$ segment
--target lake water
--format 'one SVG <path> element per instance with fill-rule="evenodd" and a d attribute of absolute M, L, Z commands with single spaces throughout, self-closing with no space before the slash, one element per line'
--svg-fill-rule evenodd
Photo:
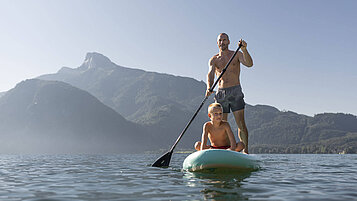
<path fill-rule="evenodd" d="M 249 173 L 239 174 L 195 174 L 182 171 L 182 163 L 187 154 L 174 153 L 170 168 L 152 168 L 149 164 L 155 161 L 159 155 L 153 154 L 113 155 L 0 155 L 0 200 L 134 200 L 279 200 L 357 200 L 357 155 L 255 155 L 261 162 L 261 170 Z"/>

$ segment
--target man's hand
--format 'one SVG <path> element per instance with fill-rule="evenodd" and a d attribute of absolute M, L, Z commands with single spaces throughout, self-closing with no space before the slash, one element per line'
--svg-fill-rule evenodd
<path fill-rule="evenodd" d="M 206 91 L 206 95 L 204 96 L 208 97 L 215 91 L 210 91 L 208 88 Z"/>
<path fill-rule="evenodd" d="M 242 51 L 245 51 L 247 47 L 247 43 L 242 39 L 241 38 L 238 45 L 242 45 L 241 46 Z"/>

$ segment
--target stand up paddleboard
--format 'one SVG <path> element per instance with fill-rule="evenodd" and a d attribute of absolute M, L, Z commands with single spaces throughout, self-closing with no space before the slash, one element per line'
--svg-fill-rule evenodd
<path fill-rule="evenodd" d="M 183 169 L 188 171 L 195 172 L 210 171 L 208 172 L 217 171 L 252 171 L 257 170 L 260 168 L 258 159 L 251 155 L 245 154 L 239 152 L 227 150 L 217 149 L 205 149 L 207 150 L 198 151 L 193 153 L 186 157 L 183 163 Z"/>

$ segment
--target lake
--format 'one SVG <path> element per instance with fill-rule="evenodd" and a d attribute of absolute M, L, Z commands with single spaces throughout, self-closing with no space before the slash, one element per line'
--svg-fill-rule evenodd
<path fill-rule="evenodd" d="M 181 170 L 183 160 L 188 154 L 174 153 L 170 168 L 155 168 L 149 166 L 161 155 L 157 154 L 107 155 L 0 155 L 0 200 L 130 200 L 357 200 L 357 155 L 293 155 L 279 154 L 273 155 L 269 154 L 255 155 L 261 162 L 261 170 L 249 173 L 221 174 L 195 174 Z"/>

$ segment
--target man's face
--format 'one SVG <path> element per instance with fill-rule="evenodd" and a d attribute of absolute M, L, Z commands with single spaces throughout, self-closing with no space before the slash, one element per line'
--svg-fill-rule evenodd
<path fill-rule="evenodd" d="M 228 44 L 229 46 L 230 42 L 227 36 L 228 35 L 222 34 L 220 34 L 217 39 L 217 44 L 220 50 L 223 51 L 227 49 L 228 49 Z"/>

